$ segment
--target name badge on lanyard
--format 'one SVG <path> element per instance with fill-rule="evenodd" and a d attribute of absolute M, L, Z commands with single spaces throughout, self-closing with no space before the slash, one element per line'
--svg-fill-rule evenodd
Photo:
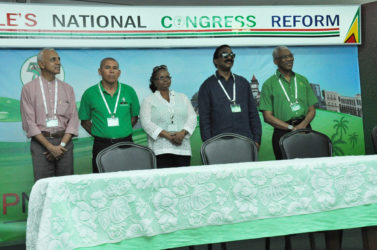
<path fill-rule="evenodd" d="M 292 111 L 295 112 L 296 112 L 301 109 L 301 107 L 299 103 L 291 103 L 290 106 Z"/>
<path fill-rule="evenodd" d="M 241 108 L 240 104 L 237 104 L 236 101 L 236 81 L 233 73 L 232 76 L 234 81 L 233 86 L 233 96 L 232 100 L 227 92 L 219 79 L 217 79 L 216 75 L 214 75 L 218 81 L 219 84 L 227 98 L 230 102 L 231 102 L 230 107 L 232 113 L 238 113 L 242 111 Z"/>
<path fill-rule="evenodd" d="M 235 103 L 230 105 L 231 107 L 232 114 L 233 113 L 237 113 L 241 112 L 241 106 L 238 104 Z"/>
<path fill-rule="evenodd" d="M 298 102 L 298 95 L 297 84 L 296 75 L 294 79 L 295 85 L 295 102 L 292 102 L 289 97 L 282 83 L 280 78 L 276 75 L 278 79 L 280 85 L 284 93 L 292 111 L 292 112 L 296 112 L 300 110 L 301 108 L 300 104 Z"/>
<path fill-rule="evenodd" d="M 48 118 L 48 111 L 46 98 L 45 94 L 41 77 L 39 77 L 40 86 L 42 94 L 43 102 L 45 108 L 46 118 L 46 127 L 49 128 L 58 127 L 59 125 L 58 120 L 56 116 L 57 107 L 58 89 L 58 83 L 56 79 L 55 80 L 55 90 L 54 101 L 54 105 L 53 118 Z"/>
<path fill-rule="evenodd" d="M 46 126 L 47 128 L 58 127 L 58 120 L 56 119 L 46 119 Z"/>
<path fill-rule="evenodd" d="M 107 118 L 107 123 L 108 127 L 114 127 L 119 126 L 119 118 L 117 117 L 110 117 L 112 118 Z"/>
<path fill-rule="evenodd" d="M 111 117 L 109 118 L 107 118 L 107 126 L 110 127 L 115 127 L 119 126 L 119 118 L 115 116 L 117 109 L 120 95 L 121 91 L 121 85 L 119 82 L 119 88 L 117 97 L 114 109 L 114 110 L 113 114 L 110 109 L 103 93 L 100 86 L 100 83 L 98 83 L 99 91 L 105 104 L 109 114 L 110 114 Z"/>

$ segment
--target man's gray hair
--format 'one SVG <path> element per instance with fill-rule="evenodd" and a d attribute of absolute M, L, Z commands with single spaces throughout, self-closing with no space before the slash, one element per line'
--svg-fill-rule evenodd
<path fill-rule="evenodd" d="M 114 61 L 118 64 L 119 67 L 119 62 L 115 59 L 111 57 L 105 57 L 107 58 L 102 59 L 100 63 L 100 68 L 102 68 L 102 67 L 105 62 L 105 61 L 109 60 Z"/>
<path fill-rule="evenodd" d="M 44 48 L 40 50 L 37 56 L 37 62 L 42 62 L 43 60 L 44 53 L 47 51 L 52 51 L 56 52 L 56 50 L 52 48 Z"/>
<path fill-rule="evenodd" d="M 277 59 L 278 55 L 278 53 L 282 50 L 289 50 L 289 48 L 285 46 L 278 46 L 274 48 L 272 55 L 274 60 Z"/>

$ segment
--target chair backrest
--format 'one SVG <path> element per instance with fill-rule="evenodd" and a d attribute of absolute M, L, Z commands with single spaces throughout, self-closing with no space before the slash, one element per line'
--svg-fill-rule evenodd
<path fill-rule="evenodd" d="M 156 158 L 154 152 L 150 148 L 130 142 L 120 142 L 110 146 L 99 152 L 96 158 L 96 162 L 100 173 L 121 171 L 132 170 L 149 169 L 156 168 Z"/>
<path fill-rule="evenodd" d="M 377 154 L 377 126 L 375 126 L 372 130 L 372 136 L 371 134 L 373 143 L 375 153 Z"/>
<path fill-rule="evenodd" d="M 328 136 L 319 132 L 309 129 L 300 129 L 291 132 L 284 135 L 280 138 L 279 145 L 283 155 L 283 159 L 306 158 L 325 157 L 332 156 L 332 143 Z"/>
<path fill-rule="evenodd" d="M 257 161 L 257 148 L 253 140 L 249 138 L 237 134 L 229 133 L 224 133 L 209 139 L 202 144 L 201 149 L 201 155 L 204 165 L 218 164 L 231 163 L 244 162 Z"/>

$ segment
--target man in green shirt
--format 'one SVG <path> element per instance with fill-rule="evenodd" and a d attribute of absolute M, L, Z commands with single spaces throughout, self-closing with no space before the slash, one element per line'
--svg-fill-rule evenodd
<path fill-rule="evenodd" d="M 96 164 L 96 157 L 99 152 L 109 146 L 118 142 L 125 141 L 132 141 L 132 133 L 133 127 L 137 122 L 140 108 L 138 98 L 134 90 L 131 86 L 117 82 L 121 72 L 118 63 L 114 58 L 104 58 L 101 62 L 98 71 L 102 78 L 100 82 L 89 88 L 85 91 L 82 97 L 79 112 L 79 116 L 81 124 L 86 131 L 94 137 L 92 165 L 94 173 L 98 173 L 98 168 Z"/>
<path fill-rule="evenodd" d="M 294 59 L 293 55 L 287 47 L 279 46 L 274 49 L 273 54 L 273 58 L 274 62 L 278 67 L 277 71 L 269 78 L 265 81 L 262 87 L 260 103 L 259 109 L 263 112 L 264 121 L 274 127 L 274 131 L 272 139 L 273 148 L 276 160 L 282 159 L 282 154 L 279 145 L 280 137 L 293 130 L 304 128 L 311 128 L 310 123 L 313 119 L 315 115 L 315 105 L 318 101 L 307 79 L 303 76 L 292 71 Z"/>

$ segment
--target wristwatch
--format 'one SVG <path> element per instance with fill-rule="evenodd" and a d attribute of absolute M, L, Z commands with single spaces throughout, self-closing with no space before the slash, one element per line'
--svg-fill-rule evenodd
<path fill-rule="evenodd" d="M 65 142 L 61 142 L 60 145 L 60 146 L 65 147 L 66 145 L 66 143 Z"/>
<path fill-rule="evenodd" d="M 292 125 L 288 125 L 287 129 L 288 127 L 288 130 L 293 130 L 294 127 Z"/>

